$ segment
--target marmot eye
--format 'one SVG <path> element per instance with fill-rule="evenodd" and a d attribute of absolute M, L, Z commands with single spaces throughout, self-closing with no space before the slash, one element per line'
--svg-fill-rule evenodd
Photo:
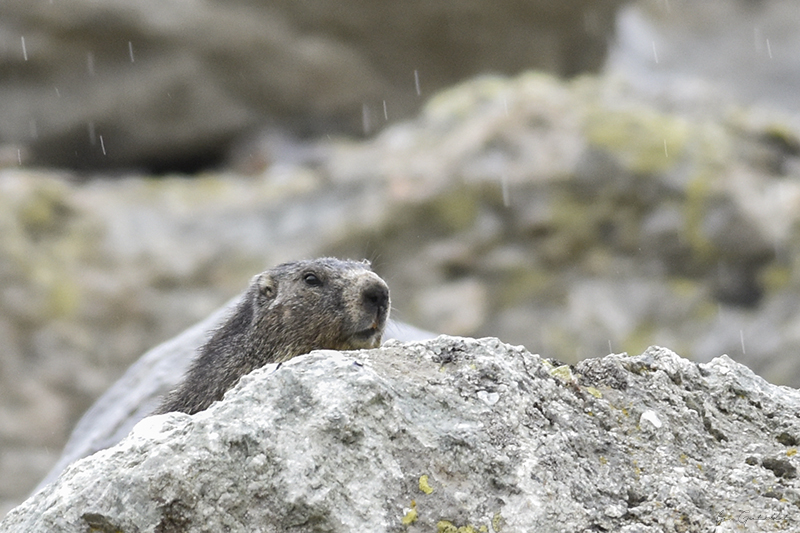
<path fill-rule="evenodd" d="M 307 285 L 315 287 L 322 285 L 322 280 L 313 273 L 307 273 L 302 277 Z"/>

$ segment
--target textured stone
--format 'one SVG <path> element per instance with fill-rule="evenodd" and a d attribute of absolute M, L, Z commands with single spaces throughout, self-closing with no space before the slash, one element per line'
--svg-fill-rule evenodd
<path fill-rule="evenodd" d="M 72 462 L 115 444 L 128 434 L 134 425 L 152 412 L 165 394 L 176 387 L 199 349 L 208 340 L 209 332 L 220 326 L 240 298 L 236 297 L 205 319 L 186 330 L 174 338 L 155 347 L 140 357 L 92 406 L 78 421 L 57 462 L 39 484 L 39 488 L 51 482 Z M 384 338 L 407 341 L 434 338 L 434 334 L 391 319 L 387 324 Z"/>
<path fill-rule="evenodd" d="M 640 356 L 614 355 L 584 361 L 570 369 L 495 340 L 443 337 L 422 343 L 392 343 L 379 350 L 352 352 L 319 351 L 253 372 L 222 400 L 198 415 L 170 414 L 145 418 L 122 443 L 73 464 L 56 480 L 6 516 L 0 531 L 19 533 L 31 531 L 256 531 L 426 531 L 465 528 L 486 531 L 572 531 L 595 530 L 640 531 L 783 531 L 800 519 L 797 446 L 800 441 L 800 392 L 768 383 L 724 355 L 700 366 L 662 348 L 650 348 Z"/>

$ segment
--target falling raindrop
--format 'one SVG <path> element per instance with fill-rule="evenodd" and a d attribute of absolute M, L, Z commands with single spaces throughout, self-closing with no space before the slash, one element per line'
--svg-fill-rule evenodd
<path fill-rule="evenodd" d="M 744 341 L 743 330 L 740 330 L 740 339 L 742 351 L 743 356 L 744 355 L 746 354 L 745 345 Z"/>
<path fill-rule="evenodd" d="M 60 98 L 60 92 L 58 88 L 56 87 L 54 87 L 55 91 L 57 97 Z"/>
<path fill-rule="evenodd" d="M 664 141 L 664 147 L 665 157 L 669 157 L 667 146 L 667 142 L 665 138 Z"/>
<path fill-rule="evenodd" d="M 421 90 L 419 76 L 418 70 L 415 69 L 414 72 L 415 83 L 416 93 L 419 97 L 421 94 Z"/>
<path fill-rule="evenodd" d="M 134 53 L 132 43 L 131 41 L 128 42 L 129 54 L 131 63 L 135 62 L 134 61 Z"/>
<path fill-rule="evenodd" d="M 388 120 L 388 114 L 387 105 L 385 100 L 383 100 L 383 107 L 384 117 L 387 122 Z"/>
<path fill-rule="evenodd" d="M 18 161 L 18 163 L 21 167 L 22 163 L 21 149 L 17 149 Z"/>
<path fill-rule="evenodd" d="M 103 136 L 101 135 L 99 136 L 101 148 L 103 155 L 106 155 L 106 150 L 104 144 Z"/>
<path fill-rule="evenodd" d="M 24 60 L 27 61 L 28 59 L 27 53 L 25 40 L 24 36 L 21 36 L 21 43 L 23 55 Z"/>
<path fill-rule="evenodd" d="M 613 353 L 612 347 L 612 343 L 610 339 L 608 339 L 608 352 L 609 354 Z"/>
<path fill-rule="evenodd" d="M 652 44 L 652 46 L 654 58 L 655 63 L 658 64 L 659 62 L 658 54 L 657 53 L 655 41 L 653 41 Z"/>
<path fill-rule="evenodd" d="M 768 56 L 771 60 L 773 58 L 771 49 L 770 40 L 768 39 L 766 39 L 766 43 L 768 55 Z"/>

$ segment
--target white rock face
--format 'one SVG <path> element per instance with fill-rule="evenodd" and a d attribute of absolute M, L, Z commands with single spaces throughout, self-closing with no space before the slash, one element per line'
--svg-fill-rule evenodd
<path fill-rule="evenodd" d="M 331 531 L 451 531 L 464 526 L 477 531 L 688 530 L 779 531 L 800 518 L 796 447 L 800 439 L 800 392 L 771 385 L 725 356 L 699 366 L 663 348 L 651 348 L 640 356 L 612 355 L 579 363 L 571 371 L 494 339 L 440 337 L 432 341 L 390 345 L 378 350 L 351 352 L 319 351 L 252 372 L 220 402 L 198 415 L 170 414 L 144 419 L 123 442 L 71 465 L 60 477 L 10 513 L 0 525 L 0 531 Z"/>

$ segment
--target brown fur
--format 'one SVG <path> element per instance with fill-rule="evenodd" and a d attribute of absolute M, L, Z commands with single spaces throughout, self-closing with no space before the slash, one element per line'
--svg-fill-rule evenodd
<path fill-rule="evenodd" d="M 282 264 L 253 278 L 241 301 L 228 319 L 200 350 L 180 385 L 168 395 L 155 413 L 179 411 L 191 414 L 204 410 L 236 384 L 240 377 L 268 363 L 282 362 L 315 349 L 343 350 L 379 347 L 389 311 L 390 303 L 388 287 L 383 280 L 371 271 L 369 263 L 323 258 Z"/>

